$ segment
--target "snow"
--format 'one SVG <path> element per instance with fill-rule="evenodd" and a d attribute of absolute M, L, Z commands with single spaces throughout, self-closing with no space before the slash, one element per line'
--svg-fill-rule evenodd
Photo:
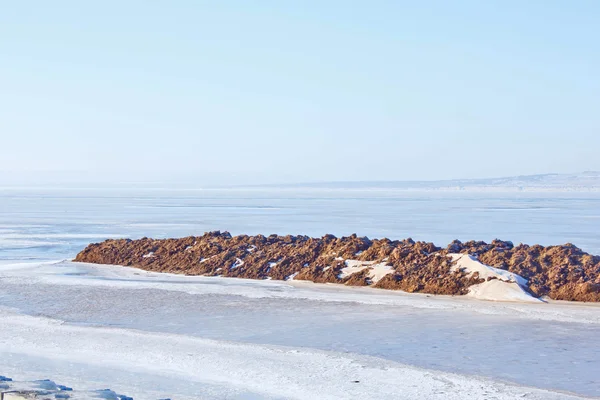
<path fill-rule="evenodd" d="M 4 395 L 3 399 L 8 400 L 31 400 L 31 397 L 27 395 L 23 395 L 16 393 L 8 393 Z"/>
<path fill-rule="evenodd" d="M 298 272 L 296 272 L 292 274 L 287 277 L 286 276 L 286 281 L 291 281 L 295 279 L 295 278 L 298 274 Z"/>
<path fill-rule="evenodd" d="M 393 268 L 385 263 L 378 263 L 374 261 L 345 260 L 346 267 L 342 268 L 341 272 L 338 277 L 341 279 L 343 279 L 353 274 L 361 271 L 365 269 L 369 270 L 368 276 L 372 283 L 373 284 L 377 283 L 380 280 L 386 275 L 394 272 Z"/>
<path fill-rule="evenodd" d="M 496 279 L 470 286 L 467 296 L 482 300 L 501 301 L 531 302 L 536 303 L 541 302 L 541 300 L 532 296 L 519 285 L 515 282 L 506 282 Z"/>
<path fill-rule="evenodd" d="M 468 276 L 478 272 L 480 278 L 487 281 L 470 287 L 467 296 L 482 300 L 503 301 L 536 302 L 541 302 L 541 300 L 534 297 L 523 288 L 527 286 L 527 280 L 517 274 L 480 263 L 474 256 L 466 254 L 449 254 L 455 263 L 452 267 L 450 271 L 462 271 L 466 272 Z"/>
<path fill-rule="evenodd" d="M 485 265 L 478 261 L 476 257 L 466 254 L 448 254 L 456 264 L 451 268 L 451 271 L 461 270 L 465 271 L 469 276 L 476 272 L 478 273 L 480 278 L 484 279 L 493 278 L 508 282 L 516 282 L 520 285 L 525 286 L 527 285 L 527 280 L 517 274 L 508 271 Z"/>
<path fill-rule="evenodd" d="M 235 262 L 231 267 L 231 269 L 235 269 L 244 265 L 244 261 L 237 257 Z"/>
<path fill-rule="evenodd" d="M 214 385 L 224 394 L 224 388 L 243 388 L 258 398 L 317 399 L 380 399 L 393 397 L 399 399 L 462 399 L 467 392 L 472 399 L 485 398 L 491 393 L 500 400 L 526 396 L 530 399 L 573 399 L 577 397 L 448 373 L 432 372 L 372 357 L 282 346 L 235 343 L 178 335 L 147 332 L 116 328 L 74 326 L 51 319 L 18 315 L 10 312 L 3 312 L 0 316 L 0 351 L 52 360 L 58 365 L 84 364 L 101 368 L 107 367 L 142 375 L 152 374 L 165 380 L 174 379 L 186 380 L 192 383 L 208 383 L 214 386 L 209 393 L 195 392 L 197 399 L 211 393 L 216 399 Z M 175 398 L 188 398 L 184 396 L 168 395 Z"/>
<path fill-rule="evenodd" d="M 17 399 L 23 400 L 44 399 L 70 399 L 74 400 L 111 399 L 131 399 L 131 397 L 116 393 L 108 389 L 89 391 L 74 390 L 64 385 L 60 385 L 49 379 L 29 381 L 16 381 L 14 380 L 4 381 L 0 375 L 0 392 L 4 393 L 2 399 L 6 400 Z"/>
<path fill-rule="evenodd" d="M 149 258 L 154 257 L 154 252 L 150 252 L 142 256 L 144 258 Z"/>
<path fill-rule="evenodd" d="M 274 267 L 279 263 L 275 262 L 269 262 L 266 270 L 268 272 L 270 272 L 273 267 Z M 269 279 L 271 279 L 271 277 L 266 278 Z"/>

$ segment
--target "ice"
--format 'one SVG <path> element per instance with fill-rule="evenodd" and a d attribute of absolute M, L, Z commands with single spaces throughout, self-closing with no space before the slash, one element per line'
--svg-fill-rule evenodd
<path fill-rule="evenodd" d="M 600 353 L 596 342 L 600 334 L 600 307 L 595 304 L 567 304 L 563 302 L 483 301 L 471 297 L 487 298 L 500 283 L 505 300 L 511 300 L 507 288 L 518 288 L 519 278 L 464 258 L 468 268 L 496 278 L 472 289 L 470 296 L 452 297 L 386 291 L 367 287 L 316 284 L 292 279 L 285 281 L 186 276 L 154 273 L 126 267 L 90 265 L 67 262 L 90 242 L 112 237 L 182 237 L 214 230 L 251 234 L 357 235 L 398 239 L 409 237 L 445 245 L 454 239 L 490 241 L 495 238 L 546 245 L 572 242 L 589 252 L 600 253 L 597 223 L 600 218 L 600 196 L 593 193 L 441 193 L 380 189 L 277 189 L 258 188 L 211 190 L 85 190 L 56 189 L 48 191 L 6 189 L 0 199 L 0 374 L 24 380 L 48 378 L 86 391 L 106 387 L 139 400 L 165 398 L 181 399 L 382 398 L 463 398 L 466 392 L 471 399 L 497 398 L 568 399 L 567 391 L 580 396 L 599 396 Z M 344 259 L 345 267 L 374 268 L 372 264 Z M 377 272 L 372 279 L 389 272 L 383 263 Z"/>
<path fill-rule="evenodd" d="M 5 311 L 25 315 L 46 315 L 63 327 L 75 324 L 84 327 L 119 327 L 143 333 L 163 334 L 261 346 L 282 346 L 294 351 L 315 350 L 330 352 L 355 360 L 365 356 L 378 358 L 380 363 L 410 364 L 426 369 L 428 375 L 441 376 L 439 371 L 458 372 L 467 381 L 479 376 L 548 389 L 557 389 L 592 395 L 600 391 L 600 384 L 595 378 L 600 362 L 600 355 L 595 344 L 600 330 L 600 307 L 596 305 L 565 304 L 560 302 L 545 304 L 483 302 L 466 298 L 424 295 L 296 281 L 260 281 L 230 278 L 194 277 L 141 271 L 133 268 L 61 262 L 15 266 L 0 270 L 0 277 L 3 287 L 0 303 L 13 308 Z M 37 357 L 34 365 L 39 365 L 39 357 L 68 365 L 85 363 L 85 357 L 71 359 L 58 350 L 60 357 L 34 353 L 22 354 L 10 341 L 11 336 L 0 330 L 0 337 L 15 353 L 9 360 L 21 363 L 29 357 Z M 175 355 L 170 364 L 157 360 L 155 365 L 163 365 L 167 372 L 150 371 L 154 374 L 168 373 L 172 365 L 182 362 Z M 185 394 L 185 383 L 172 389 Z M 106 369 L 132 368 L 109 364 Z M 236 376 L 246 370 L 232 370 L 230 376 Z M 138 388 L 127 393 L 143 393 L 146 389 Z M 98 364 L 92 363 L 90 369 L 97 372 Z M 237 387 L 241 390 L 256 391 L 251 387 Z M 177 375 L 179 383 L 188 377 Z M 18 341 L 25 336 L 15 332 Z M 66 384 L 81 387 L 67 379 Z M 115 387 L 109 380 L 105 386 Z"/>
<path fill-rule="evenodd" d="M 510 399 L 526 395 L 532 399 L 563 399 L 575 397 L 528 388 L 518 387 L 474 377 L 469 378 L 454 374 L 428 371 L 373 357 L 307 349 L 296 349 L 279 346 L 236 343 L 170 334 L 161 334 L 116 328 L 86 327 L 63 324 L 58 321 L 45 318 L 25 316 L 5 312 L 0 317 L 0 337 L 9 339 L 0 343 L 0 349 L 4 352 L 41 357 L 59 362 L 82 363 L 100 368 L 110 367 L 143 374 L 156 374 L 166 380 L 174 378 L 244 389 L 268 398 L 311 399 L 379 399 L 391 396 L 401 399 L 428 398 L 461 399 L 466 392 L 473 398 L 483 398 L 491 392 L 498 399 Z"/>

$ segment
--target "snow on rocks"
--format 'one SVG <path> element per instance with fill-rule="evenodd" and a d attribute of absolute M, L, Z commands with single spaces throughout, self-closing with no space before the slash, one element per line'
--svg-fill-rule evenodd
<path fill-rule="evenodd" d="M 474 256 L 466 254 L 448 254 L 456 264 L 451 269 L 451 271 L 461 270 L 471 275 L 477 272 L 480 278 L 488 280 L 489 279 L 498 279 L 507 282 L 515 282 L 523 286 L 527 286 L 527 280 L 517 274 L 512 273 L 508 271 L 492 267 L 479 262 Z"/>
<path fill-rule="evenodd" d="M 237 257 L 235 262 L 231 267 L 231 269 L 235 269 L 244 265 L 244 261 Z"/>
<path fill-rule="evenodd" d="M 278 262 L 270 262 L 268 263 L 267 272 L 270 272 L 272 268 L 275 268 L 273 267 L 277 266 Z"/>
<path fill-rule="evenodd" d="M 342 268 L 341 272 L 338 276 L 341 280 L 365 269 L 369 270 L 368 276 L 372 283 L 374 284 L 381 280 L 385 275 L 393 273 L 394 269 L 385 262 L 379 263 L 375 261 L 344 260 L 346 267 Z"/>
<path fill-rule="evenodd" d="M 467 296 L 483 300 L 506 301 L 537 302 L 542 301 L 532 296 L 528 291 L 523 288 L 527 286 L 528 281 L 519 275 L 511 272 L 486 265 L 478 261 L 474 256 L 466 254 L 448 254 L 456 264 L 452 266 L 451 271 L 462 271 L 466 273 L 470 276 L 477 273 L 480 278 L 485 280 L 485 282 L 470 286 Z"/>
<path fill-rule="evenodd" d="M 294 280 L 294 279 L 299 273 L 300 272 L 296 272 L 292 274 L 287 277 L 286 280 L 289 281 Z"/>
<path fill-rule="evenodd" d="M 509 282 L 515 282 L 536 297 L 547 297 L 557 300 L 582 301 L 600 301 L 600 283 L 599 278 L 600 256 L 593 256 L 570 244 L 560 246 L 520 245 L 515 247 L 512 243 L 495 240 L 491 243 L 476 241 L 465 242 L 454 241 L 445 249 L 428 242 L 416 242 L 411 239 L 400 240 L 360 238 L 355 235 L 339 238 L 328 234 L 320 238 L 311 238 L 307 236 L 254 236 L 240 235 L 233 238 L 229 233 L 211 232 L 199 237 L 189 237 L 178 239 L 120 239 L 91 244 L 76 256 L 76 261 L 102 264 L 129 265 L 149 271 L 214 276 L 218 274 L 217 269 L 223 267 L 223 276 L 236 278 L 263 279 L 268 276 L 276 280 L 284 280 L 293 273 L 299 272 L 298 279 L 322 283 L 340 283 L 353 286 L 367 286 L 375 284 L 377 288 L 434 294 L 465 295 L 470 287 L 489 278 Z M 459 268 L 470 269 L 468 273 L 452 273 L 453 260 L 448 254 L 470 254 L 477 259 L 462 255 Z M 371 265 L 351 262 L 358 259 L 376 263 Z M 268 263 L 279 260 L 275 268 L 267 269 Z M 153 251 L 153 257 L 137 256 Z M 239 268 L 238 258 L 244 261 L 243 268 Z M 511 274 L 503 270 L 510 270 L 521 276 Z M 502 270 L 496 269 L 486 266 L 499 266 Z M 183 250 L 197 241 L 191 249 Z M 529 283 L 520 277 L 529 278 Z M 360 257 L 354 256 L 361 251 Z"/>

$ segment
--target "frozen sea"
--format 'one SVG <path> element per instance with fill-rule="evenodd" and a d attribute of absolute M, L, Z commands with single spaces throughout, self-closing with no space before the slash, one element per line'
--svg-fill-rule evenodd
<path fill-rule="evenodd" d="M 89 242 L 118 237 L 175 237 L 200 234 L 212 230 L 226 230 L 234 234 L 352 234 L 399 239 L 410 237 L 445 245 L 454 239 L 490 241 L 494 238 L 547 245 L 571 242 L 589 252 L 600 255 L 600 193 L 499 193 L 383 190 L 301 189 L 224 189 L 216 190 L 134 189 L 0 189 L 0 196 L 0 374 L 21 379 L 48 379 L 84 389 L 110 388 L 138 399 L 220 399 L 453 398 L 510 399 L 562 399 L 600 396 L 600 308 L 595 305 L 554 303 L 550 304 L 494 303 L 461 298 L 412 295 L 377 290 L 302 283 L 177 276 L 147 273 L 126 268 L 72 263 L 68 261 Z"/>

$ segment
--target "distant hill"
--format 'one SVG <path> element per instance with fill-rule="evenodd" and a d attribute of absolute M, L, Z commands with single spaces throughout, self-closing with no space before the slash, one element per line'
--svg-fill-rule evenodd
<path fill-rule="evenodd" d="M 600 192 L 600 171 L 587 171 L 582 173 L 568 174 L 551 174 L 527 175 L 495 178 L 428 181 L 358 181 L 303 183 L 299 184 L 264 185 L 260 187 L 283 188 L 348 189 L 384 189 L 407 190 L 431 190 L 454 191 L 585 191 Z"/>

